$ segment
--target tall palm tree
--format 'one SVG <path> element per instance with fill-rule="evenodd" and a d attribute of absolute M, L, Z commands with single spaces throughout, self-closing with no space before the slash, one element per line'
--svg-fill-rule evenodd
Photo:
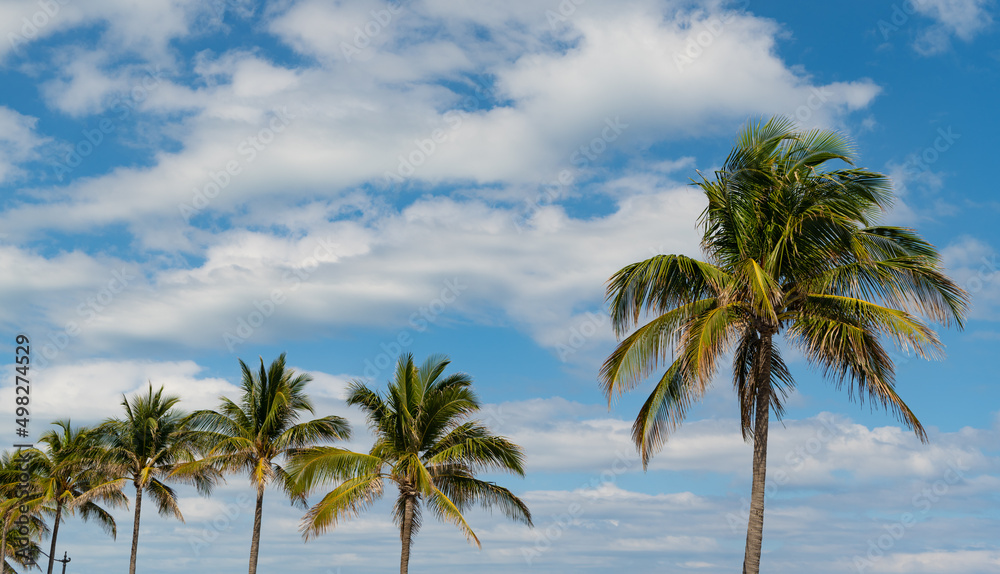
<path fill-rule="evenodd" d="M 856 155 L 851 142 L 836 133 L 823 130 L 799 132 L 790 121 L 779 118 L 747 125 L 715 179 L 698 181 L 709 202 L 701 217 L 705 262 L 679 255 L 659 255 L 624 267 L 610 278 L 607 289 L 613 326 L 621 342 L 604 364 L 600 376 L 609 403 L 663 365 L 667 366 L 633 424 L 633 437 L 644 464 L 683 419 L 691 405 L 705 394 L 722 357 L 732 350 L 733 382 L 740 404 L 742 435 L 754 444 L 752 493 L 743 572 L 758 573 L 763 522 L 765 471 L 769 415 L 782 415 L 782 398 L 795 384 L 774 338 L 781 336 L 841 387 L 846 381 L 850 398 L 868 399 L 892 412 L 924 442 L 927 434 L 915 415 L 895 392 L 893 363 L 882 342 L 887 340 L 924 358 L 943 355 L 941 342 L 926 321 L 962 326 L 969 296 L 943 273 L 939 252 L 912 229 L 876 225 L 878 219 L 892 204 L 891 182 L 885 175 L 852 167 Z M 832 170 L 827 162 L 843 161 L 849 166 Z M 640 326 L 647 314 L 654 318 Z"/>
<path fill-rule="evenodd" d="M 290 465 L 302 489 L 309 491 L 322 481 L 334 480 L 340 483 L 306 513 L 302 528 L 306 538 L 320 533 L 367 508 L 383 494 L 383 481 L 388 480 L 395 484 L 399 492 L 394 509 L 394 521 L 399 526 L 402 546 L 400 573 L 407 574 L 412 539 L 421 525 L 422 505 L 426 505 L 438 518 L 456 524 L 471 542 L 482 546 L 461 512 L 470 505 L 497 506 L 511 519 L 532 525 L 528 507 L 506 488 L 474 478 L 478 471 L 493 470 L 524 474 L 522 449 L 505 438 L 494 435 L 482 423 L 466 420 L 480 409 L 480 403 L 471 388 L 472 379 L 463 373 L 441 377 L 450 360 L 441 355 L 432 355 L 417 369 L 410 354 L 399 357 L 394 379 L 389 385 L 387 394 L 383 395 L 356 381 L 349 386 L 348 404 L 359 406 L 366 414 L 376 440 L 368 455 L 327 447 L 308 449 L 298 454 Z"/>
<path fill-rule="evenodd" d="M 305 385 L 313 379 L 310 375 L 296 373 L 285 366 L 285 355 L 283 352 L 266 370 L 262 357 L 259 372 L 254 374 L 241 359 L 243 393 L 239 403 L 222 396 L 219 411 L 198 411 L 192 415 L 192 426 L 202 430 L 211 447 L 204 461 L 225 473 L 247 473 L 257 494 L 248 573 L 255 574 L 257 567 L 264 491 L 268 484 L 275 483 L 295 500 L 304 504 L 304 499 L 296 493 L 288 474 L 281 464 L 290 452 L 321 443 L 349 438 L 350 430 L 348 422 L 340 416 L 328 416 L 300 423 L 296 423 L 303 412 L 314 414 L 312 402 L 304 391 Z"/>
<path fill-rule="evenodd" d="M 27 458 L 29 470 L 37 482 L 38 501 L 44 504 L 44 511 L 53 517 L 47 574 L 52 574 L 58 532 L 64 514 L 74 514 L 78 511 L 85 521 L 94 520 L 105 532 L 116 538 L 116 524 L 110 513 L 100 506 L 99 502 L 113 507 L 127 506 L 127 498 L 122 494 L 120 481 L 110 478 L 108 470 L 101 462 L 103 454 L 92 429 L 85 427 L 73 428 L 68 419 L 53 422 L 60 429 L 46 431 L 37 442 L 45 446 L 44 450 L 35 448 L 22 451 L 22 456 Z"/>
<path fill-rule="evenodd" d="M 125 411 L 125 417 L 108 419 L 95 430 L 106 450 L 104 460 L 119 479 L 131 481 L 135 489 L 135 505 L 129 574 L 135 574 L 142 496 L 144 491 L 152 498 L 160 515 L 172 515 L 184 522 L 175 491 L 163 482 L 167 479 L 180 479 L 195 486 L 200 493 L 208 495 L 219 475 L 212 467 L 192 465 L 187 472 L 174 473 L 180 464 L 194 462 L 199 448 L 199 434 L 189 429 L 186 423 L 187 415 L 173 408 L 181 399 L 176 396 L 163 396 L 163 387 L 154 393 L 150 382 L 147 394 L 134 396 L 130 402 L 124 395 L 121 404 Z"/>

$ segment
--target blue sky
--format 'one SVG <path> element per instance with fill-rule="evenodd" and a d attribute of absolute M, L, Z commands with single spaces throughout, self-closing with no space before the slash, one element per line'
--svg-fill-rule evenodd
<path fill-rule="evenodd" d="M 994 110 L 1000 79 L 994 2 L 980 0 L 849 1 L 830 6 L 804 2 L 532 1 L 252 1 L 0 0 L 0 330 L 5 352 L 0 423 L 14 443 L 13 338 L 23 332 L 33 340 L 32 438 L 58 417 L 89 425 L 117 414 L 119 400 L 151 382 L 181 396 L 186 409 L 214 407 L 220 394 L 235 396 L 239 359 L 269 361 L 285 350 L 294 369 L 311 374 L 319 413 L 347 415 L 356 428 L 353 449 L 371 445 L 361 416 L 342 405 L 343 387 L 357 377 L 383 385 L 398 353 L 444 353 L 475 378 L 489 424 L 526 448 L 528 477 L 495 477 L 528 501 L 536 520 L 533 530 L 478 511 L 471 518 L 484 547 L 478 552 L 452 527 L 428 522 L 415 543 L 413 572 L 597 572 L 609 567 L 715 573 L 740 568 L 752 448 L 742 441 L 727 372 L 644 473 L 629 440 L 631 422 L 648 386 L 608 406 L 597 384 L 597 370 L 616 342 L 603 310 L 604 281 L 623 265 L 661 252 L 699 255 L 696 219 L 705 203 L 689 180 L 720 165 L 747 118 L 784 114 L 803 126 L 838 129 L 856 141 L 861 165 L 891 175 L 898 199 L 886 222 L 916 228 L 941 249 L 950 273 L 974 298 L 966 330 L 944 330 L 948 358 L 934 363 L 896 355 L 899 391 L 930 432 L 924 446 L 886 413 L 856 404 L 793 353 L 790 364 L 799 383 L 782 424 L 772 423 L 763 565 L 768 572 L 996 572 L 1000 567 L 1000 395 L 993 368 L 1000 312 L 996 184 L 988 171 L 1000 117 Z M 143 515 L 139 567 L 145 572 L 219 572 L 245 568 L 252 519 L 245 479 L 235 476 L 209 500 L 181 488 L 186 523 Z M 395 572 L 399 548 L 387 503 L 307 544 L 296 531 L 301 511 L 268 492 L 260 568 L 322 573 Z M 120 510 L 118 541 L 73 517 L 59 535 L 77 573 L 126 567 L 130 516 Z"/>

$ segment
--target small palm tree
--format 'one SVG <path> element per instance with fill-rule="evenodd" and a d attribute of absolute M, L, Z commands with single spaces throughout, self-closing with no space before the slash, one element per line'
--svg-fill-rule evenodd
<path fill-rule="evenodd" d="M 927 438 L 921 423 L 895 391 L 893 362 L 883 346 L 883 338 L 923 357 L 942 356 L 942 344 L 925 320 L 961 326 L 969 296 L 945 275 L 938 251 L 911 229 L 876 225 L 877 218 L 892 205 L 891 182 L 883 175 L 861 169 L 827 169 L 828 161 L 854 162 L 852 144 L 832 131 L 799 132 L 788 120 L 773 119 L 764 125 L 748 124 L 715 180 L 697 182 L 709 200 L 701 219 L 706 262 L 679 255 L 660 255 L 627 266 L 611 276 L 607 289 L 613 327 L 622 341 L 602 367 L 601 378 L 609 403 L 664 364 L 668 365 L 633 424 L 633 437 L 645 466 L 668 434 L 682 422 L 690 406 L 704 395 L 724 354 L 733 352 L 733 382 L 741 409 L 743 437 L 754 443 L 752 493 L 743 572 L 758 573 L 762 535 L 768 422 L 771 414 L 782 415 L 782 396 L 796 384 L 782 358 L 776 338 L 782 336 L 839 385 L 849 381 L 849 397 L 876 402 L 894 413 L 923 440 Z M 647 312 L 654 317 L 642 326 L 640 320 Z"/>
<path fill-rule="evenodd" d="M 218 411 L 198 411 L 192 415 L 192 426 L 202 430 L 204 439 L 212 446 L 202 464 L 210 464 L 225 473 L 247 473 L 257 495 L 248 574 L 255 574 L 257 567 L 264 491 L 268 484 L 276 483 L 294 500 L 304 504 L 304 499 L 297 493 L 287 472 L 280 464 L 290 452 L 325 442 L 350 438 L 349 423 L 341 417 L 329 416 L 300 423 L 296 423 L 303 412 L 314 413 L 312 403 L 304 391 L 305 385 L 313 379 L 308 375 L 296 373 L 285 366 L 285 355 L 283 352 L 266 370 L 262 357 L 259 371 L 255 375 L 241 359 L 243 393 L 239 404 L 224 396 Z M 187 465 L 181 470 L 197 465 Z"/>
<path fill-rule="evenodd" d="M 334 480 L 340 483 L 306 514 L 302 527 L 306 538 L 319 534 L 370 506 L 383 492 L 383 481 L 390 480 L 399 489 L 394 511 L 394 521 L 399 526 L 402 546 L 400 573 L 407 574 L 412 540 L 420 526 L 423 504 L 438 518 L 456 524 L 471 542 L 482 546 L 461 512 L 471 505 L 498 506 L 511 519 L 532 525 L 528 507 L 506 488 L 475 478 L 477 472 L 489 470 L 505 471 L 524 476 L 523 455 L 521 448 L 502 437 L 494 435 L 482 423 L 466 420 L 481 408 L 468 375 L 462 373 L 441 377 L 450 360 L 440 355 L 431 356 L 417 369 L 411 354 L 399 357 L 394 379 L 384 396 L 355 380 L 349 388 L 348 404 L 358 406 L 365 412 L 377 440 L 368 455 L 327 447 L 307 449 L 296 456 L 291 465 L 302 490 L 309 491 L 322 481 Z"/>
<path fill-rule="evenodd" d="M 123 396 L 122 405 L 125 411 L 125 418 L 113 418 L 106 421 L 95 430 L 106 451 L 103 459 L 118 478 L 131 481 L 135 489 L 135 505 L 129 574 L 135 574 L 141 508 L 143 491 L 150 495 L 160 515 L 172 515 L 183 522 L 175 491 L 163 482 L 167 479 L 181 479 L 195 486 L 200 493 L 208 495 L 219 475 L 211 466 L 189 466 L 187 472 L 175 473 L 180 464 L 193 462 L 199 449 L 199 434 L 187 428 L 185 414 L 173 408 L 181 399 L 175 396 L 163 396 L 163 387 L 154 393 L 150 383 L 147 395 L 137 395 L 130 401 Z"/>
<path fill-rule="evenodd" d="M 0 568 L 3 573 L 16 571 L 8 562 L 8 556 L 18 566 L 33 566 L 40 555 L 40 548 L 38 542 L 50 530 L 38 514 L 37 493 L 33 491 L 33 482 L 29 475 L 26 480 L 22 480 L 21 470 L 22 461 L 19 450 L 12 455 L 8 450 L 0 454 L 0 520 L 2 520 L 2 533 L 0 533 Z"/>
<path fill-rule="evenodd" d="M 112 507 L 127 506 L 127 498 L 122 494 L 120 481 L 110 478 L 109 469 L 101 463 L 105 454 L 98 444 L 93 430 L 85 427 L 73 428 L 69 420 L 62 420 L 52 423 L 60 429 L 46 431 L 37 441 L 46 448 L 42 449 L 35 448 L 22 451 L 22 457 L 27 457 L 28 473 L 34 477 L 38 494 L 36 501 L 44 505 L 42 510 L 53 517 L 47 574 L 52 574 L 58 533 L 64 515 L 79 512 L 84 521 L 94 520 L 105 532 L 116 538 L 116 524 L 110 513 L 97 503 L 103 503 Z"/>

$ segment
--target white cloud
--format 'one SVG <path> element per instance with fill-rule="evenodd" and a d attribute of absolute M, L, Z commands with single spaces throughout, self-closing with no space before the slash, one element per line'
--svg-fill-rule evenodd
<path fill-rule="evenodd" d="M 804 125 L 839 125 L 848 113 L 868 106 L 881 89 L 868 78 L 820 85 L 784 63 L 774 51 L 779 28 L 769 20 L 717 11 L 664 17 L 664 8 L 640 2 L 608 9 L 581 7 L 566 30 L 547 32 L 575 39 L 569 48 L 549 43 L 523 47 L 499 59 L 495 50 L 461 52 L 451 43 L 408 36 L 401 47 L 376 52 L 370 61 L 351 66 L 344 61 L 293 70 L 239 51 L 218 55 L 202 54 L 195 65 L 200 87 L 180 86 L 167 64 L 157 85 L 134 107 L 145 113 L 186 112 L 180 124 L 166 124 L 161 135 L 179 140 L 181 151 L 158 154 L 152 167 L 118 169 L 106 175 L 50 190 L 54 201 L 44 206 L 25 205 L 5 212 L 2 224 L 27 236 L 55 225 L 67 231 L 125 222 L 146 247 L 173 250 L 192 247 L 176 223 L 180 203 L 190 204 L 231 161 L 238 161 L 240 171 L 205 209 L 211 215 L 230 214 L 248 203 L 305 200 L 346 194 L 365 182 L 382 186 L 401 171 L 417 184 L 471 181 L 509 186 L 508 197 L 531 195 L 569 166 L 583 180 L 619 153 L 630 153 L 657 142 L 730 132 L 749 115 L 788 114 Z M 131 87 L 143 73 L 141 66 L 126 75 L 102 73 L 95 61 L 67 64 L 66 77 L 49 85 L 51 99 L 73 114 L 95 109 L 101 95 Z M 444 3 L 413 6 L 414 14 L 399 15 L 399 34 L 434 23 L 461 30 L 487 17 Z M 509 18 L 492 24 L 493 39 L 509 51 L 518 45 L 503 39 L 547 28 L 543 8 L 489 6 L 486 11 L 510 11 Z M 384 5 L 333 5 L 302 2 L 276 17 L 276 27 L 289 18 L 346 18 L 342 24 L 349 30 Z M 479 107 L 495 98 L 501 106 L 457 113 L 465 96 L 442 85 L 441 80 L 468 84 L 467 72 L 495 79 L 495 85 L 475 93 Z M 288 127 L 250 157 L 246 142 L 266 128 L 274 112 L 285 108 L 292 118 Z M 708 27 L 718 31 L 689 65 L 677 61 Z M 518 32 L 517 22 L 530 21 L 529 29 Z M 581 145 L 599 153 L 580 154 Z M 398 33 L 394 23 L 383 34 Z"/>
<path fill-rule="evenodd" d="M 992 16 L 989 10 L 992 3 L 988 0 L 918 0 L 912 4 L 917 12 L 936 21 L 935 25 L 921 32 L 914 44 L 914 48 L 925 56 L 946 51 L 950 46 L 950 37 L 954 36 L 966 42 L 970 42 L 992 25 Z"/>
<path fill-rule="evenodd" d="M 903 573 L 912 574 L 935 573 L 945 571 L 985 572 L 996 571 L 1000 566 L 1000 551 L 990 550 L 946 550 L 926 552 L 902 553 L 896 553 L 871 562 L 870 571 L 874 573 Z"/>
<path fill-rule="evenodd" d="M 515 210 L 489 207 L 478 201 L 428 198 L 365 225 L 349 220 L 319 222 L 303 237 L 281 237 L 267 233 L 235 230 L 215 235 L 202 263 L 194 268 L 150 269 L 104 303 L 93 314 L 79 308 L 99 285 L 95 279 L 79 284 L 75 291 L 67 285 L 62 300 L 47 291 L 23 292 L 24 299 L 34 301 L 54 327 L 90 317 L 80 344 L 103 350 L 144 340 L 226 348 L 225 332 L 255 341 L 269 341 L 319 329 L 341 329 L 360 324 L 418 330 L 428 322 L 462 316 L 486 323 L 499 315 L 566 357 L 612 339 L 610 327 L 599 315 L 605 280 L 626 262 L 646 258 L 656 251 L 697 254 L 697 236 L 693 224 L 704 199 L 688 187 L 622 197 L 617 211 L 605 217 L 582 219 L 570 217 L 559 206 L 548 206 L 529 213 L 526 221 Z M 58 282 L 64 275 L 57 267 L 38 260 L 36 281 Z M 111 271 L 81 255 L 76 257 L 93 278 L 105 277 Z M 254 324 L 238 330 L 241 320 Z"/>
<path fill-rule="evenodd" d="M 87 298 L 97 298 L 123 269 L 128 274 L 134 274 L 137 268 L 107 257 L 94 258 L 79 251 L 64 252 L 47 257 L 15 246 L 0 245 L 0 294 L 5 300 L 19 303 L 4 306 L 0 311 L 0 321 L 9 324 L 36 320 L 35 314 L 41 311 L 41 319 L 61 328 L 66 320 L 85 318 L 85 313 L 76 313 L 80 304 L 87 305 Z M 56 316 L 48 313 L 58 309 Z M 117 283 L 113 287 L 120 290 L 121 286 Z M 40 304 L 36 306 L 28 301 L 35 301 Z M 138 276 L 131 275 L 137 280 L 133 285 L 139 281 Z"/>
<path fill-rule="evenodd" d="M 0 44 L 0 61 L 22 57 L 25 47 L 36 41 L 79 26 L 99 24 L 106 28 L 100 32 L 102 41 L 120 52 L 128 51 L 162 63 L 170 60 L 168 44 L 171 40 L 185 35 L 192 31 L 196 21 L 213 17 L 216 8 L 211 3 L 194 0 L 149 0 L 139 3 L 128 0 L 92 0 L 84 4 L 68 0 L 35 1 L 29 0 L 5 0 L 0 6 L 0 35 L 5 39 Z"/>
<path fill-rule="evenodd" d="M 5 106 L 0 106 L 0 184 L 9 184 L 23 172 L 18 164 L 34 159 L 39 156 L 38 148 L 49 140 L 36 133 L 37 118 L 23 115 Z"/>
<path fill-rule="evenodd" d="M 971 295 L 972 303 L 970 318 L 996 320 L 1000 306 L 1000 263 L 997 258 L 997 252 L 992 245 L 972 236 L 962 236 L 942 250 L 942 256 L 952 278 Z"/>
<path fill-rule="evenodd" d="M 122 395 L 130 396 L 137 392 L 144 392 L 151 382 L 155 391 L 163 385 L 165 394 L 180 396 L 182 400 L 177 407 L 189 411 L 204 408 L 215 408 L 221 395 L 238 396 L 238 388 L 223 379 L 198 376 L 203 369 L 192 361 L 165 362 L 146 360 L 89 360 L 77 363 L 63 363 L 43 369 L 33 368 L 31 380 L 32 419 L 37 426 L 49 421 L 72 416 L 74 424 L 97 424 L 105 418 L 120 415 Z M 14 382 L 13 367 L 9 365 L 4 371 L 12 374 L 6 378 L 1 394 L 9 404 L 14 404 Z M 3 413 L 3 420 L 13 426 L 13 411 Z M 32 357 L 37 361 L 40 341 L 35 341 L 35 352 Z"/>
<path fill-rule="evenodd" d="M 50 107 L 74 117 L 82 117 L 105 114 L 103 118 L 116 124 L 125 117 L 126 105 L 129 115 L 136 109 L 142 110 L 151 92 L 159 87 L 161 77 L 166 72 L 157 64 L 122 65 L 114 61 L 110 53 L 103 50 L 87 50 L 72 48 L 56 57 L 60 72 L 59 76 L 42 83 L 40 89 Z M 93 130 L 99 124 L 95 120 L 89 130 Z"/>
<path fill-rule="evenodd" d="M 989 471 L 996 463 L 989 449 L 998 429 L 977 430 L 969 428 L 947 434 L 930 429 L 930 444 L 922 444 L 911 431 L 895 426 L 869 428 L 828 412 L 802 420 L 786 420 L 771 426 L 768 442 L 768 477 L 777 481 L 781 489 L 831 489 L 844 482 L 843 473 L 850 473 L 852 486 L 860 492 L 894 481 L 934 481 L 955 467 L 968 475 Z M 554 398 L 501 404 L 495 408 L 496 430 L 524 446 L 532 472 L 584 472 L 599 476 L 638 473 L 642 470 L 631 437 L 631 413 L 615 412 L 626 420 L 599 415 L 590 407 Z M 670 435 L 663 448 L 650 460 L 649 471 L 711 473 L 735 476 L 748 483 L 751 475 L 752 447 L 742 439 L 738 420 L 721 417 L 688 421 Z M 727 388 L 718 390 L 724 395 L 730 392 Z"/>
<path fill-rule="evenodd" d="M 922 0 L 914 4 L 918 11 L 934 18 L 962 39 L 968 40 L 990 25 L 992 19 L 987 9 L 991 4 L 986 0 Z"/>

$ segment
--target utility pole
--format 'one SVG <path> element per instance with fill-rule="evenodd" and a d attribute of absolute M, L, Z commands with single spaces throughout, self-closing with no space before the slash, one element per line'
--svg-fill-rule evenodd
<path fill-rule="evenodd" d="M 63 564 L 62 569 L 62 574 L 66 574 L 66 564 L 72 560 L 67 556 L 68 552 L 64 551 L 64 559 L 54 559 L 55 562 L 60 562 Z M 49 556 L 39 549 L 40 553 L 48 558 Z"/>

